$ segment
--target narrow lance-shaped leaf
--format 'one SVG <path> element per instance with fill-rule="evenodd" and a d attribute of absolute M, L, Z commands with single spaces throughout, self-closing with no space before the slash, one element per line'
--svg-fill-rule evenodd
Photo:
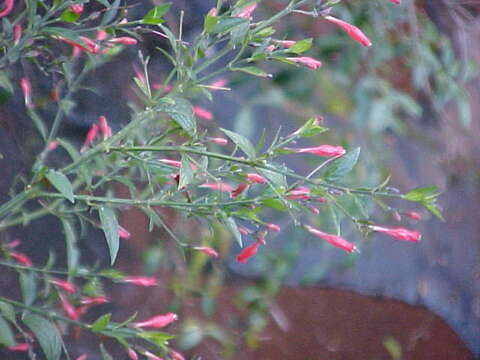
<path fill-rule="evenodd" d="M 163 101 L 157 105 L 155 109 L 159 111 L 167 113 L 170 117 L 192 137 L 196 135 L 196 123 L 194 111 L 192 106 L 188 100 L 182 98 L 174 97 L 167 97 L 162 99 Z"/>
<path fill-rule="evenodd" d="M 252 143 L 245 137 L 244 136 L 234 132 L 221 128 L 220 130 L 226 134 L 232 141 L 235 144 L 250 158 L 252 159 L 256 157 L 256 154 L 255 149 Z"/>
<path fill-rule="evenodd" d="M 356 148 L 339 158 L 335 160 L 328 166 L 326 170 L 322 176 L 326 181 L 330 182 L 334 182 L 342 178 L 346 175 L 351 171 L 358 161 L 359 156 L 360 152 L 360 148 Z"/>
<path fill-rule="evenodd" d="M 62 340 L 59 333 L 58 329 L 56 327 L 51 321 L 32 313 L 28 313 L 23 317 L 23 321 L 34 334 L 38 340 L 47 360 L 59 360 L 61 355 L 61 348 Z"/>
<path fill-rule="evenodd" d="M 53 170 L 49 170 L 45 175 L 48 180 L 52 185 L 56 189 L 66 198 L 72 203 L 74 203 L 74 199 L 73 188 L 71 183 L 67 177 L 63 173 Z"/>
<path fill-rule="evenodd" d="M 234 218 L 225 216 L 223 219 L 224 224 L 234 237 L 240 247 L 243 247 L 243 243 L 241 234 L 235 221 Z"/>
<path fill-rule="evenodd" d="M 91 330 L 95 332 L 100 332 L 104 330 L 109 324 L 111 319 L 111 313 L 107 313 L 98 318 L 90 327 Z"/>
<path fill-rule="evenodd" d="M 307 38 L 309 39 L 304 39 L 300 41 L 299 41 L 294 45 L 289 48 L 288 51 L 296 54 L 300 54 L 310 49 L 312 45 L 312 38 Z"/>
<path fill-rule="evenodd" d="M 119 226 L 115 213 L 112 208 L 107 207 L 103 206 L 98 210 L 102 227 L 104 231 L 110 253 L 111 261 L 112 266 L 115 261 L 119 248 L 119 236 L 118 232 Z"/>
<path fill-rule="evenodd" d="M 172 4 L 173 3 L 166 3 L 152 9 L 145 15 L 143 19 L 143 23 L 147 24 L 156 25 L 164 22 L 163 16 L 167 13 L 170 8 Z"/>
<path fill-rule="evenodd" d="M 20 274 L 20 286 L 22 294 L 23 302 L 24 300 L 25 305 L 32 305 L 36 298 L 36 284 L 34 276 L 35 275 L 31 272 L 23 272 L 23 270 Z"/>
<path fill-rule="evenodd" d="M 13 333 L 10 326 L 4 318 L 0 315 L 0 345 L 9 346 L 14 346 L 15 344 L 15 339 L 13 335 Z"/>
<path fill-rule="evenodd" d="M 79 251 L 77 247 L 77 237 L 74 226 L 71 221 L 65 219 L 61 219 L 64 231 L 66 244 L 67 260 L 69 274 L 70 273 L 74 272 L 78 264 L 79 256 Z"/>
<path fill-rule="evenodd" d="M 247 19 L 236 17 L 224 17 L 226 18 L 221 18 L 210 30 L 209 32 L 214 33 L 223 33 L 231 30 L 237 26 L 249 21 Z"/>

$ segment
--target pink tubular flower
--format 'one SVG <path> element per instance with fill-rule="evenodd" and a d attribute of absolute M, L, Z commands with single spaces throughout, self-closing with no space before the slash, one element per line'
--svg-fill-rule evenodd
<path fill-rule="evenodd" d="M 355 245 L 354 245 L 343 238 L 342 237 L 331 234 L 326 233 L 320 230 L 314 228 L 310 226 L 306 225 L 305 227 L 309 232 L 318 237 L 328 242 L 334 246 L 344 250 L 350 253 L 356 250 L 356 249 Z"/>
<path fill-rule="evenodd" d="M 23 33 L 23 29 L 21 24 L 19 23 L 15 25 L 13 29 L 13 37 L 15 46 L 17 44 L 21 38 Z"/>
<path fill-rule="evenodd" d="M 218 137 L 208 137 L 207 140 L 218 145 L 224 146 L 228 144 L 228 140 L 224 138 Z"/>
<path fill-rule="evenodd" d="M 125 239 L 129 239 L 131 236 L 130 232 L 126 230 L 126 229 L 121 226 L 119 226 L 118 230 L 118 234 L 120 238 Z"/>
<path fill-rule="evenodd" d="M 83 36 L 79 36 L 80 39 L 86 44 L 88 48 L 91 53 L 95 54 L 99 52 L 100 48 L 97 43 L 96 43 L 91 39 L 87 37 Z"/>
<path fill-rule="evenodd" d="M 27 352 L 31 347 L 31 345 L 27 343 L 17 343 L 16 345 L 8 347 L 6 348 L 10 351 Z"/>
<path fill-rule="evenodd" d="M 324 19 L 331 22 L 340 27 L 354 40 L 361 44 L 362 45 L 368 47 L 372 45 L 372 44 L 368 37 L 357 27 L 342 20 L 336 18 L 332 16 L 325 16 Z"/>
<path fill-rule="evenodd" d="M 84 9 L 84 5 L 82 4 L 78 4 L 74 5 L 71 5 L 70 7 L 70 11 L 78 15 L 80 15 L 82 14 Z"/>
<path fill-rule="evenodd" d="M 270 231 L 279 232 L 281 230 L 280 226 L 277 225 L 272 223 L 269 223 L 265 224 L 265 227 L 269 229 Z"/>
<path fill-rule="evenodd" d="M 74 284 L 70 283 L 70 282 L 58 279 L 54 279 L 50 280 L 50 284 L 51 283 L 67 292 L 72 294 L 77 292 L 77 290 Z"/>
<path fill-rule="evenodd" d="M 96 297 L 86 297 L 81 300 L 80 303 L 84 305 L 94 305 L 107 303 L 110 301 L 104 296 L 98 296 Z"/>
<path fill-rule="evenodd" d="M 185 360 L 185 357 L 184 359 L 183 355 L 176 351 L 172 350 L 170 352 L 170 356 L 172 359 L 173 360 Z"/>
<path fill-rule="evenodd" d="M 128 348 L 127 352 L 130 359 L 133 360 L 138 360 L 138 355 L 132 348 Z"/>
<path fill-rule="evenodd" d="M 105 140 L 111 137 L 112 135 L 112 130 L 108 124 L 106 117 L 102 115 L 102 116 L 99 117 L 98 121 L 99 125 L 99 129 L 103 136 L 103 140 Z"/>
<path fill-rule="evenodd" d="M 135 45 L 138 43 L 137 39 L 136 39 L 132 37 L 116 37 L 118 38 L 113 38 L 108 40 L 109 43 L 117 44 L 130 45 Z"/>
<path fill-rule="evenodd" d="M 295 149 L 291 149 L 299 153 L 308 153 L 319 156 L 329 157 L 336 156 L 340 156 L 345 155 L 346 151 L 342 146 L 320 145 L 321 146 L 314 147 Z"/>
<path fill-rule="evenodd" d="M 315 207 L 310 206 L 308 207 L 311 213 L 315 215 L 317 215 L 321 212 L 320 211 L 319 209 Z"/>
<path fill-rule="evenodd" d="M 244 8 L 241 12 L 236 15 L 236 17 L 242 18 L 249 19 L 252 17 L 252 14 L 258 5 L 259 4 L 255 3 L 253 4 L 248 6 Z"/>
<path fill-rule="evenodd" d="M 20 79 L 20 86 L 24 96 L 24 99 L 26 107 L 30 109 L 34 107 L 31 97 L 32 93 L 31 85 L 29 79 L 25 77 L 24 77 Z"/>
<path fill-rule="evenodd" d="M 318 60 L 311 57 L 287 57 L 286 59 L 288 60 L 307 67 L 311 69 L 315 70 L 321 67 L 322 63 Z"/>
<path fill-rule="evenodd" d="M 194 247 L 193 249 L 200 251 L 211 257 L 217 258 L 219 255 L 217 251 L 212 248 L 208 247 Z"/>
<path fill-rule="evenodd" d="M 96 34 L 96 40 L 102 41 L 107 39 L 108 37 L 108 33 L 106 31 L 102 30 L 98 30 Z"/>
<path fill-rule="evenodd" d="M 232 192 L 234 189 L 229 185 L 225 183 L 221 182 L 217 182 L 213 183 L 205 183 L 199 186 L 201 188 L 207 188 L 213 190 L 224 192 Z"/>
<path fill-rule="evenodd" d="M 285 47 L 285 48 L 289 48 L 295 45 L 298 42 L 291 40 L 274 40 L 274 42 L 278 45 Z"/>
<path fill-rule="evenodd" d="M 251 231 L 248 229 L 242 226 L 238 226 L 238 228 L 239 232 L 243 235 L 249 235 Z"/>
<path fill-rule="evenodd" d="M 410 230 L 408 229 L 399 227 L 395 228 L 389 228 L 381 226 L 374 225 L 369 227 L 371 230 L 384 233 L 390 236 L 399 240 L 405 241 L 416 242 L 421 239 L 421 235 L 419 232 Z"/>
<path fill-rule="evenodd" d="M 21 240 L 19 239 L 15 239 L 13 240 L 7 244 L 8 248 L 13 249 L 17 247 L 21 244 Z"/>
<path fill-rule="evenodd" d="M 248 184 L 244 183 L 240 183 L 238 186 L 238 187 L 231 191 L 231 195 L 230 193 L 231 198 L 235 198 L 239 196 L 244 191 L 248 188 Z"/>
<path fill-rule="evenodd" d="M 408 211 L 410 212 L 405 212 L 404 215 L 412 219 L 417 221 L 422 220 L 423 217 L 422 216 L 420 213 L 413 211 Z"/>
<path fill-rule="evenodd" d="M 85 354 L 83 354 L 79 356 L 76 360 L 87 360 L 88 356 Z"/>
<path fill-rule="evenodd" d="M 160 159 L 159 161 L 165 164 L 173 167 L 180 168 L 181 166 L 181 162 L 176 160 L 166 159 Z"/>
<path fill-rule="evenodd" d="M 297 200 L 301 199 L 302 200 L 306 200 L 310 199 L 310 189 L 306 187 L 302 186 L 293 189 L 288 192 L 287 198 L 291 200 Z"/>
<path fill-rule="evenodd" d="M 133 276 L 129 276 L 122 279 L 123 282 L 127 283 L 131 283 L 135 285 L 146 287 L 150 287 L 159 285 L 157 279 L 153 277 Z"/>
<path fill-rule="evenodd" d="M 29 267 L 31 267 L 33 264 L 29 257 L 26 255 L 22 253 L 16 252 L 11 252 L 10 255 L 21 264 L 24 266 Z"/>
<path fill-rule="evenodd" d="M 97 124 L 92 124 L 91 128 L 90 129 L 87 134 L 86 138 L 80 152 L 82 152 L 86 151 L 89 146 L 93 143 L 97 136 L 99 132 L 100 128 Z"/>
<path fill-rule="evenodd" d="M 266 183 L 266 179 L 262 176 L 258 174 L 254 173 L 247 173 L 246 176 L 247 180 L 252 183 L 264 184 Z"/>
<path fill-rule="evenodd" d="M 13 10 L 14 4 L 14 0 L 5 0 L 4 3 L 4 7 L 2 11 L 0 13 L 0 18 L 5 16 L 9 15 L 12 10 Z"/>
<path fill-rule="evenodd" d="M 50 142 L 47 147 L 48 151 L 52 151 L 58 148 L 59 144 L 60 144 L 59 141 L 55 140 L 54 140 Z"/>
<path fill-rule="evenodd" d="M 224 86 L 228 84 L 227 83 L 226 79 L 222 78 L 219 79 L 211 83 L 209 86 L 213 88 L 221 88 L 226 87 Z"/>
<path fill-rule="evenodd" d="M 170 312 L 163 315 L 159 315 L 142 322 L 133 323 L 133 327 L 140 328 L 162 328 L 176 321 L 178 318 L 177 314 Z"/>
<path fill-rule="evenodd" d="M 197 106 L 193 106 L 193 110 L 195 115 L 198 117 L 203 119 L 209 121 L 213 120 L 213 114 L 209 111 L 201 107 Z"/>
<path fill-rule="evenodd" d="M 393 4 L 400 5 L 401 4 L 401 0 L 390 0 L 390 2 L 395 3 Z"/>
<path fill-rule="evenodd" d="M 59 293 L 59 297 L 61 302 L 62 307 L 64 311 L 67 316 L 68 317 L 73 320 L 77 320 L 78 319 L 80 315 L 76 308 L 74 307 L 62 293 Z"/>
<path fill-rule="evenodd" d="M 164 359 L 159 357 L 152 353 L 148 351 L 146 351 L 142 354 L 145 356 L 150 360 L 164 360 Z"/>
<path fill-rule="evenodd" d="M 257 241 L 253 244 L 243 249 L 240 253 L 236 258 L 238 262 L 242 263 L 246 263 L 250 258 L 256 254 L 261 243 Z"/>

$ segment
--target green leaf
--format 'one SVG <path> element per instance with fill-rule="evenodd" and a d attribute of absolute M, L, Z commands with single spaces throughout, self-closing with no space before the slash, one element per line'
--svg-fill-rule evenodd
<path fill-rule="evenodd" d="M 268 77 L 269 75 L 268 73 L 261 69 L 257 67 L 253 66 L 246 66 L 248 67 L 234 68 L 230 69 L 233 71 L 238 71 L 246 73 L 252 75 L 260 77 Z"/>
<path fill-rule="evenodd" d="M 210 33 L 217 24 L 218 23 L 220 18 L 216 16 L 208 15 L 207 14 L 204 20 L 204 28 L 205 32 Z"/>
<path fill-rule="evenodd" d="M 442 221 L 446 221 L 445 220 L 440 211 L 437 207 L 435 203 L 432 201 L 428 202 L 421 202 L 421 204 L 439 219 Z"/>
<path fill-rule="evenodd" d="M 35 275 L 31 272 L 21 272 L 20 275 L 20 286 L 22 294 L 23 301 L 25 305 L 32 305 L 36 298 L 36 284 L 34 276 Z"/>
<path fill-rule="evenodd" d="M 120 4 L 121 0 L 115 0 L 113 3 L 108 6 L 107 5 L 107 10 L 106 10 L 101 22 L 101 25 L 105 25 L 112 21 L 115 17 L 118 11 Z"/>
<path fill-rule="evenodd" d="M 192 106 L 188 100 L 182 98 L 174 97 L 165 97 L 160 104 L 156 106 L 155 110 L 167 113 L 168 115 L 192 137 L 196 135 L 196 122 L 194 112 Z"/>
<path fill-rule="evenodd" d="M 69 9 L 66 9 L 61 15 L 60 19 L 63 21 L 73 23 L 77 21 L 80 16 L 81 15 L 73 12 Z"/>
<path fill-rule="evenodd" d="M 213 33 L 223 33 L 231 30 L 237 26 L 249 21 L 247 19 L 236 17 L 224 17 L 226 18 L 221 18 L 213 27 L 210 32 Z"/>
<path fill-rule="evenodd" d="M 271 170 L 265 169 L 259 169 L 260 173 L 265 177 L 272 183 L 277 187 L 281 189 L 286 189 L 287 187 L 287 183 L 285 175 L 280 172 L 286 172 L 287 170 L 285 166 L 280 165 L 273 163 L 269 163 L 268 166 L 274 169 L 278 169 L 278 171 Z"/>
<path fill-rule="evenodd" d="M 63 218 L 61 219 L 64 231 L 66 244 L 67 259 L 68 269 L 69 273 L 73 273 L 77 269 L 80 254 L 77 245 L 77 236 L 74 225 L 68 220 Z"/>
<path fill-rule="evenodd" d="M 0 311 L 7 320 L 14 324 L 17 324 L 15 315 L 15 311 L 13 306 L 7 303 L 1 302 L 0 300 Z"/>
<path fill-rule="evenodd" d="M 12 331 L 10 326 L 7 322 L 1 315 L 0 318 L 0 345 L 9 346 L 14 346 L 16 342 Z"/>
<path fill-rule="evenodd" d="M 103 360 L 114 360 L 113 358 L 108 352 L 105 348 L 103 344 L 100 344 L 100 350 L 102 357 Z"/>
<path fill-rule="evenodd" d="M 318 125 L 318 121 L 320 121 L 315 117 L 311 117 L 313 118 L 308 119 L 306 123 L 295 132 L 298 136 L 303 137 L 311 137 L 327 131 L 328 131 L 328 129 Z"/>
<path fill-rule="evenodd" d="M 262 201 L 262 203 L 263 205 L 271 208 L 278 211 L 287 211 L 287 208 L 283 202 L 277 199 L 272 199 L 267 199 Z"/>
<path fill-rule="evenodd" d="M 234 218 L 230 217 L 223 217 L 223 222 L 227 228 L 231 233 L 234 237 L 240 247 L 243 247 L 243 243 L 241 234 L 235 221 Z"/>
<path fill-rule="evenodd" d="M 406 200 L 414 201 L 418 202 L 422 201 L 426 199 L 432 199 L 438 196 L 440 193 L 437 187 L 435 186 L 429 186 L 427 187 L 423 187 L 415 189 L 409 192 L 403 196 Z"/>
<path fill-rule="evenodd" d="M 167 333 L 155 331 L 150 331 L 146 332 L 142 332 L 138 334 L 138 336 L 154 343 L 160 347 L 163 347 L 167 345 L 169 340 L 170 340 L 176 337 L 172 335 Z"/>
<path fill-rule="evenodd" d="M 111 319 L 111 313 L 110 313 L 100 316 L 91 326 L 90 324 L 90 329 L 94 332 L 100 332 L 104 330 L 109 324 Z"/>
<path fill-rule="evenodd" d="M 164 22 L 163 16 L 168 12 L 172 4 L 173 3 L 166 3 L 152 9 L 144 16 L 143 21 L 144 24 L 149 24 L 156 25 Z"/>
<path fill-rule="evenodd" d="M 180 172 L 180 176 L 178 188 L 179 190 L 190 184 L 193 178 L 193 173 L 190 162 L 188 159 L 188 157 L 182 154 L 182 158 Z"/>
<path fill-rule="evenodd" d="M 74 203 L 74 199 L 73 188 L 71 183 L 67 177 L 63 173 L 53 170 L 49 170 L 45 176 L 54 187 L 66 198 L 72 203 Z"/>
<path fill-rule="evenodd" d="M 300 41 L 299 41 L 294 45 L 289 48 L 288 51 L 289 52 L 297 54 L 300 54 L 307 51 L 311 48 L 312 44 L 312 38 L 307 38 L 309 39 L 304 39 Z"/>
<path fill-rule="evenodd" d="M 47 360 L 59 360 L 62 352 L 61 347 L 62 341 L 61 337 L 57 328 L 51 321 L 44 318 L 35 314 L 27 313 L 23 318 L 23 322 L 28 326 L 38 340 Z"/>
<path fill-rule="evenodd" d="M 234 132 L 221 128 L 219 129 L 226 134 L 232 141 L 232 142 L 240 148 L 250 159 L 255 159 L 256 155 L 255 149 L 252 143 L 245 137 L 244 136 Z"/>
<path fill-rule="evenodd" d="M 98 211 L 101 223 L 104 231 L 108 246 L 110 254 L 111 260 L 111 264 L 113 265 L 117 256 L 119 248 L 119 237 L 118 233 L 119 225 L 116 216 L 115 212 L 109 207 L 101 206 Z"/>
<path fill-rule="evenodd" d="M 335 160 L 328 166 L 326 170 L 322 176 L 324 180 L 330 182 L 334 182 L 342 178 L 346 175 L 351 171 L 358 161 L 359 156 L 360 152 L 360 148 L 358 147 L 339 158 Z"/>

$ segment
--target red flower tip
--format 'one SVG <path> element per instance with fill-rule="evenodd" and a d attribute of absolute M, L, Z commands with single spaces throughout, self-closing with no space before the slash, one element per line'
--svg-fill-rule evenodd
<path fill-rule="evenodd" d="M 201 107 L 197 106 L 193 106 L 193 110 L 195 115 L 198 117 L 203 119 L 209 121 L 213 120 L 213 114 L 209 111 Z"/>
<path fill-rule="evenodd" d="M 52 151 L 58 148 L 59 144 L 60 144 L 58 140 L 54 140 L 50 142 L 47 147 L 48 151 Z"/>
<path fill-rule="evenodd" d="M 10 351 L 27 352 L 31 347 L 31 345 L 27 343 L 17 343 L 16 345 L 8 347 L 6 348 Z"/>
<path fill-rule="evenodd" d="M 325 16 L 324 18 L 342 28 L 351 38 L 359 43 L 364 46 L 368 47 L 372 45 L 372 44 L 368 37 L 357 27 L 342 20 L 336 18 L 332 16 Z"/>
<path fill-rule="evenodd" d="M 345 155 L 346 151 L 342 146 L 320 145 L 321 146 L 313 147 L 296 149 L 292 149 L 298 153 L 308 153 L 319 156 L 329 157 L 336 156 L 340 156 Z"/>
<path fill-rule="evenodd" d="M 127 283 L 131 283 L 135 285 L 146 287 L 150 287 L 159 285 L 157 279 L 153 277 L 133 276 L 129 276 L 122 279 L 123 282 Z"/>
<path fill-rule="evenodd" d="M 83 354 L 79 356 L 76 360 L 87 360 L 88 356 L 85 354 Z"/>
<path fill-rule="evenodd" d="M 224 146 L 228 144 L 228 140 L 224 138 L 218 137 L 208 137 L 207 140 L 213 143 Z"/>
<path fill-rule="evenodd" d="M 132 348 L 128 348 L 127 352 L 130 359 L 133 360 L 138 360 L 138 355 Z"/>
<path fill-rule="evenodd" d="M 258 174 L 254 173 L 248 173 L 247 172 L 246 177 L 248 181 L 253 183 L 264 184 L 266 183 L 266 179 L 262 176 Z"/>
<path fill-rule="evenodd" d="M 240 183 L 238 186 L 238 187 L 231 191 L 231 195 L 230 193 L 231 198 L 235 198 L 239 196 L 248 186 L 248 184 L 244 183 Z"/>
<path fill-rule="evenodd" d="M 280 226 L 277 225 L 272 223 L 269 223 L 265 224 L 265 228 L 266 226 L 270 231 L 279 232 L 281 230 Z"/>
<path fill-rule="evenodd" d="M 245 263 L 253 256 L 257 253 L 258 249 L 261 244 L 261 242 L 255 242 L 255 243 L 243 249 L 240 254 L 236 256 L 237 261 L 241 263 Z"/>
<path fill-rule="evenodd" d="M 92 125 L 89 131 L 88 132 L 83 145 L 80 151 L 81 152 L 82 152 L 86 151 L 89 146 L 93 143 L 97 136 L 99 132 L 100 128 L 97 124 L 92 124 Z"/>
<path fill-rule="evenodd" d="M 209 86 L 215 90 L 215 88 L 224 88 L 227 84 L 227 80 L 223 78 L 221 78 L 211 83 Z"/>
<path fill-rule="evenodd" d="M 311 57 L 287 57 L 286 59 L 288 60 L 307 67 L 313 70 L 315 70 L 321 67 L 322 63 L 318 60 Z"/>
<path fill-rule="evenodd" d="M 217 258 L 219 255 L 217 251 L 212 248 L 208 247 L 194 247 L 194 249 L 202 252 L 211 257 Z"/>
<path fill-rule="evenodd" d="M 307 225 L 305 227 L 309 232 L 323 240 L 327 241 L 328 242 L 332 245 L 339 248 L 344 250 L 350 253 L 358 249 L 354 245 L 343 238 L 342 237 L 331 234 L 326 233 L 320 230 Z"/>
<path fill-rule="evenodd" d="M 26 255 L 22 253 L 16 252 L 11 252 L 10 255 L 21 264 L 24 266 L 29 267 L 31 267 L 33 264 L 29 257 Z"/>
<path fill-rule="evenodd" d="M 130 232 L 126 230 L 126 229 L 121 226 L 119 226 L 118 230 L 118 234 L 120 238 L 125 239 L 129 239 L 131 236 Z"/>
<path fill-rule="evenodd" d="M 133 323 L 132 326 L 138 328 L 162 328 L 176 321 L 178 318 L 177 314 L 170 312 L 163 315 L 159 315 L 142 322 Z"/>
<path fill-rule="evenodd" d="M 99 117 L 98 121 L 99 125 L 99 129 L 103 136 L 104 141 L 112 136 L 112 130 L 108 124 L 106 117 L 102 115 L 102 116 Z"/>
<path fill-rule="evenodd" d="M 63 310 L 67 316 L 68 317 L 73 320 L 77 320 L 80 316 L 80 314 L 77 310 L 68 300 L 62 293 L 59 293 L 59 296 Z"/>
<path fill-rule="evenodd" d="M 423 219 L 422 215 L 420 213 L 413 211 L 408 211 L 410 212 L 405 212 L 404 215 L 414 220 L 416 220 L 418 221 Z"/>
<path fill-rule="evenodd" d="M 150 360 L 164 360 L 164 359 L 159 357 L 152 353 L 148 351 L 146 351 L 142 354 L 145 356 Z"/>
<path fill-rule="evenodd" d="M 22 37 L 23 31 L 22 25 L 19 23 L 15 25 L 13 29 L 13 37 L 15 45 L 19 42 L 20 38 Z"/>
<path fill-rule="evenodd" d="M 82 14 L 84 9 L 84 5 L 82 4 L 78 4 L 74 5 L 71 5 L 70 7 L 70 11 L 78 15 L 80 15 Z"/>
<path fill-rule="evenodd" d="M 20 86 L 24 96 L 24 99 L 26 107 L 30 109 L 34 107 L 31 96 L 32 96 L 32 91 L 30 82 L 28 78 L 24 77 L 20 79 Z"/>
<path fill-rule="evenodd" d="M 417 242 L 421 240 L 421 233 L 404 228 L 399 227 L 395 228 L 390 228 L 374 225 L 369 227 L 371 230 L 384 233 L 396 239 L 404 241 Z"/>
<path fill-rule="evenodd" d="M 310 189 L 306 187 L 302 186 L 293 189 L 288 192 L 287 198 L 291 200 L 297 200 L 301 199 L 302 200 L 306 200 L 310 199 Z"/>
<path fill-rule="evenodd" d="M 185 357 L 184 359 L 183 355 L 176 351 L 172 350 L 170 352 L 170 356 L 172 359 L 173 360 L 185 360 Z"/>
<path fill-rule="evenodd" d="M 248 6 L 244 8 L 241 12 L 236 15 L 236 17 L 242 18 L 249 19 L 252 17 L 252 14 L 258 5 L 259 4 L 255 3 L 253 4 Z"/>
<path fill-rule="evenodd" d="M 109 43 L 117 44 L 130 45 L 135 45 L 138 43 L 137 39 L 136 39 L 132 37 L 116 37 L 118 38 L 113 38 L 108 40 Z"/>
<path fill-rule="evenodd" d="M 224 192 L 232 192 L 233 190 L 233 188 L 229 185 L 225 183 L 221 182 L 216 182 L 214 183 L 205 183 L 199 186 L 201 188 L 207 188 L 213 190 Z"/>
<path fill-rule="evenodd" d="M 13 10 L 14 4 L 14 0 L 5 0 L 4 3 L 4 7 L 2 11 L 0 13 L 0 18 L 5 16 L 9 15 L 12 10 Z"/>
<path fill-rule="evenodd" d="M 86 297 L 81 300 L 81 304 L 86 305 L 95 305 L 99 304 L 108 303 L 109 302 L 108 298 L 107 298 L 103 296 L 99 296 L 95 297 Z"/>
<path fill-rule="evenodd" d="M 70 283 L 70 282 L 58 279 L 53 279 L 49 282 L 60 288 L 72 294 L 77 292 L 77 290 L 74 284 Z"/>

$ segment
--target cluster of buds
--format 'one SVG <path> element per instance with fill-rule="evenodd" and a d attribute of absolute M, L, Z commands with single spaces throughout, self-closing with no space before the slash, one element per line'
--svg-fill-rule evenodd
<path fill-rule="evenodd" d="M 86 151 L 90 145 L 94 142 L 98 135 L 101 134 L 104 140 L 105 140 L 112 136 L 112 130 L 108 124 L 107 120 L 105 116 L 100 116 L 98 120 L 98 124 L 94 123 L 88 132 L 83 145 L 81 149 L 81 153 L 82 152 Z"/>

